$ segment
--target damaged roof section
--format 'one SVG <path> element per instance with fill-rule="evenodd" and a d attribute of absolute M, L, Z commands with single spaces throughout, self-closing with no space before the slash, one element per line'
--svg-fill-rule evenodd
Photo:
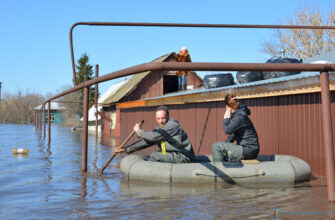
<path fill-rule="evenodd" d="M 236 84 L 222 87 L 207 89 L 203 88 L 167 94 L 159 97 L 150 98 L 131 102 L 119 103 L 117 108 L 131 108 L 145 106 L 151 106 L 164 105 L 179 104 L 203 102 L 220 101 L 224 100 L 224 96 L 228 93 L 234 93 L 241 99 L 255 98 L 277 96 L 286 95 L 301 94 L 319 92 L 321 91 L 320 82 L 320 72 L 301 72 L 303 73 L 287 76 L 263 80 L 240 84 Z M 335 50 L 326 54 L 314 57 L 306 60 L 305 63 L 315 63 L 324 62 L 331 63 L 335 62 Z M 330 85 L 330 90 L 335 90 L 335 73 L 331 71 L 329 75 Z"/>

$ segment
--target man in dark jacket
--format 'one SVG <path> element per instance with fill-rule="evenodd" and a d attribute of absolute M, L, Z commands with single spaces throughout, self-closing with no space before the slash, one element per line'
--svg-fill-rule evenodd
<path fill-rule="evenodd" d="M 213 162 L 223 161 L 236 162 L 242 159 L 255 159 L 259 152 L 259 147 L 258 136 L 253 124 L 248 116 L 250 115 L 250 111 L 246 105 L 240 105 L 235 96 L 229 93 L 225 98 L 226 107 L 226 111 L 223 122 L 224 132 L 229 135 L 226 142 L 218 142 L 214 143 L 212 147 L 213 157 Z M 232 143 L 236 140 L 236 144 Z"/>
<path fill-rule="evenodd" d="M 160 149 L 160 150 L 152 153 L 149 160 L 154 161 L 172 163 L 186 163 L 194 161 L 194 153 L 193 148 L 187 135 L 181 127 L 180 128 L 179 122 L 169 117 L 169 112 L 167 108 L 163 106 L 161 106 L 156 109 L 156 120 L 159 126 L 152 131 L 145 131 L 141 129 L 138 123 L 134 126 L 134 131 L 136 132 L 137 136 L 142 138 L 142 139 L 128 146 L 123 149 L 115 149 L 115 152 L 121 153 L 119 152 L 131 153 L 151 146 L 156 144 Z"/>

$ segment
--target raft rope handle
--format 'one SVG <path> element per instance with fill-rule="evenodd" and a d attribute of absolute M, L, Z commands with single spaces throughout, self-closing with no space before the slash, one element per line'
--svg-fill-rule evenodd
<path fill-rule="evenodd" d="M 257 174 L 247 176 L 233 177 L 229 177 L 232 178 L 245 178 L 259 176 L 265 176 L 265 172 L 261 172 L 263 173 Z M 194 174 L 197 176 L 204 176 L 217 177 L 221 177 L 223 176 L 215 175 L 214 175 L 199 173 Z"/>

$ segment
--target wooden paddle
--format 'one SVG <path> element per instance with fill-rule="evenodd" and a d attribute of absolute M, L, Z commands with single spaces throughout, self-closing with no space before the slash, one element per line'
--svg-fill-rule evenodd
<path fill-rule="evenodd" d="M 108 161 L 103 167 L 100 172 L 100 174 L 101 176 L 104 170 L 114 158 L 118 153 L 119 152 L 114 152 L 110 159 Z M 117 149 L 122 149 L 133 135 L 137 132 L 133 131 L 132 132 L 127 138 Z M 144 120 L 143 119 L 140 123 L 140 127 L 144 122 Z"/>

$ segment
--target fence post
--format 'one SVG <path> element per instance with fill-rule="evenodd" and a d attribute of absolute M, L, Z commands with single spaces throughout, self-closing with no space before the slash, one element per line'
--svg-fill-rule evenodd
<path fill-rule="evenodd" d="M 46 136 L 46 128 L 45 113 L 45 105 L 43 108 L 43 125 L 44 127 L 43 130 L 44 128 L 43 135 L 44 140 Z"/>
<path fill-rule="evenodd" d="M 51 140 L 51 135 L 50 137 L 51 133 L 51 114 L 50 116 L 51 109 L 50 111 L 51 105 L 49 100 L 48 105 L 48 144 L 50 144 Z"/>
<path fill-rule="evenodd" d="M 34 123 L 35 131 L 37 129 L 36 124 L 37 126 L 36 119 L 36 111 L 34 109 Z"/>
<path fill-rule="evenodd" d="M 41 133 L 42 131 L 42 106 L 41 109 L 39 111 L 39 117 L 40 115 L 39 120 L 39 129 Z"/>
<path fill-rule="evenodd" d="M 83 124 L 82 143 L 82 165 L 81 163 L 82 172 L 86 172 L 87 170 L 87 151 L 88 145 L 87 147 L 88 135 L 88 114 L 89 96 L 89 87 L 84 87 L 84 91 L 83 110 Z"/>
<path fill-rule="evenodd" d="M 326 168 L 327 189 L 328 193 L 328 201 L 335 202 L 335 181 L 334 158 L 334 153 L 332 131 L 332 126 L 331 107 L 330 102 L 329 79 L 329 72 L 321 72 L 320 77 L 321 90 L 322 110 L 323 129 L 324 137 L 325 150 Z"/>
<path fill-rule="evenodd" d="M 98 84 L 95 84 L 95 112 L 96 110 L 95 116 L 96 120 L 95 121 L 95 128 L 96 142 L 98 138 L 98 114 L 97 116 L 98 108 Z M 99 76 L 99 66 L 97 63 L 95 70 L 95 78 L 98 78 Z"/>

